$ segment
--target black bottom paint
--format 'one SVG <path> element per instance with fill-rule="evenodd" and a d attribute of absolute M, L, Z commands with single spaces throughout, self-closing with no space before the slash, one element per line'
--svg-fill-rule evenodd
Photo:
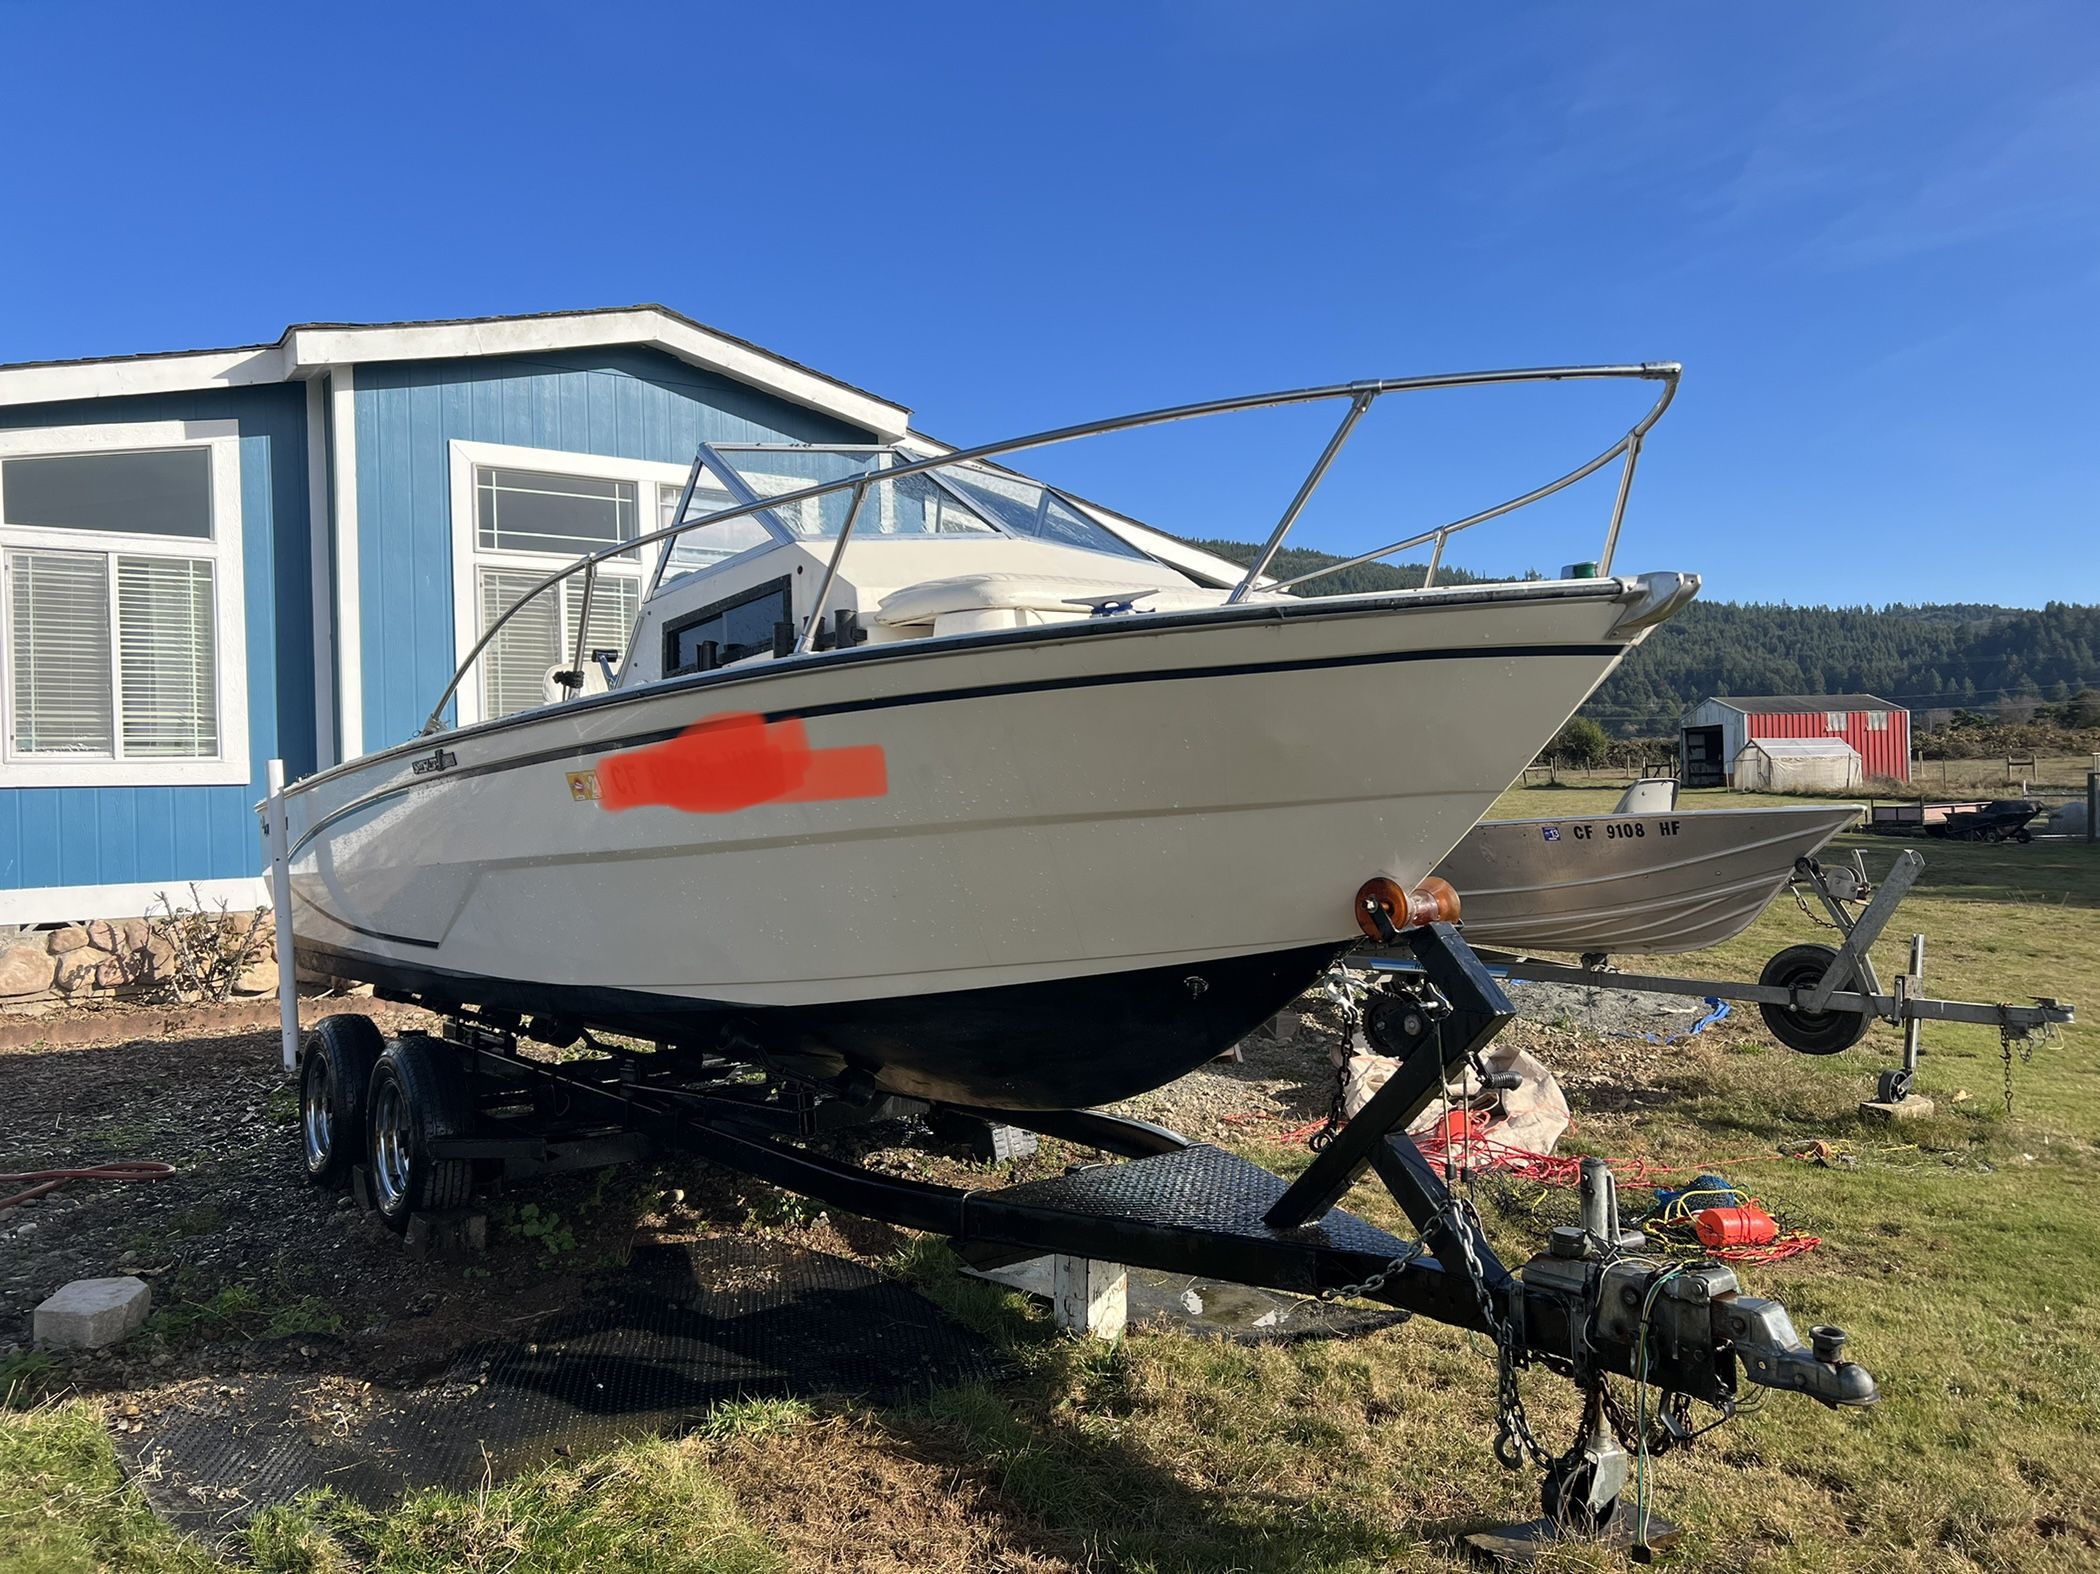
<path fill-rule="evenodd" d="M 415 997 L 435 1010 L 469 1006 L 553 1017 L 607 1031 L 735 1054 L 738 1047 L 786 1069 L 821 1077 L 859 1068 L 890 1092 L 993 1109 L 1064 1110 L 1109 1103 L 1163 1085 L 1217 1056 L 1304 992 L 1348 945 L 1336 942 L 1269 953 L 977 990 L 796 1007 L 755 1007 L 606 988 L 487 978 L 301 943 L 295 948 L 300 965 Z"/>

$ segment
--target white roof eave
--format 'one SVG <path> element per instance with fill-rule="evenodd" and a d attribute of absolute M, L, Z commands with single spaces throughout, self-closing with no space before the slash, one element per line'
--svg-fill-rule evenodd
<path fill-rule="evenodd" d="M 654 349 L 872 433 L 883 440 L 896 440 L 909 430 L 910 411 L 656 307 L 430 323 L 293 326 L 274 345 L 69 362 L 0 367 L 0 407 L 259 385 L 311 378 L 333 367 L 379 362 L 480 358 L 573 349 L 630 346 Z"/>

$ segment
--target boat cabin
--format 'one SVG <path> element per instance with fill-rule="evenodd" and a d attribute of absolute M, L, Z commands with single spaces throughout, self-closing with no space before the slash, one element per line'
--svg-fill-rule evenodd
<path fill-rule="evenodd" d="M 641 550 L 655 554 L 648 590 L 624 652 L 594 646 L 582 678 L 585 691 L 628 686 L 789 654 L 811 622 L 810 649 L 965 634 L 1142 611 L 1166 611 L 1220 604 L 1226 591 L 1150 556 L 1091 517 L 1079 503 L 1040 481 L 983 463 L 960 463 L 871 483 L 827 587 L 824 579 L 854 504 L 850 488 L 734 514 L 816 485 L 868 476 L 930 456 L 893 446 L 724 445 L 704 445 L 691 474 L 685 521 L 732 513 Z M 561 699 L 565 666 L 548 668 L 543 699 Z M 519 635 L 543 649 L 536 630 Z"/>

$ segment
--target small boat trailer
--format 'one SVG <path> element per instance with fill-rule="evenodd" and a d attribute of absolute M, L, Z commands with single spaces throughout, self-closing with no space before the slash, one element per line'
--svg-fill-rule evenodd
<path fill-rule="evenodd" d="M 2075 1019 L 2072 1005 L 2044 996 L 2025 1006 L 1936 999 L 1924 993 L 1925 935 L 1912 935 L 1909 969 L 1885 989 L 1869 953 L 1925 867 L 1919 852 L 1903 850 L 1878 888 L 1869 883 L 1860 854 L 1852 865 L 1824 865 L 1810 856 L 1797 860 L 1792 887 L 1805 912 L 1812 895 L 1840 937 L 1840 946 L 1806 943 L 1785 947 L 1766 962 L 1757 983 L 1624 972 L 1610 966 L 1608 956 L 1585 956 L 1579 966 L 1490 953 L 1486 966 L 1499 978 L 1579 987 L 1720 999 L 1755 1004 L 1767 1028 L 1785 1046 L 1808 1054 L 1834 1054 L 1857 1044 L 1875 1019 L 1903 1029 L 1903 1066 L 1880 1074 L 1876 1102 L 1895 1103 L 1910 1095 L 1919 1059 L 1921 1026 L 1928 1021 L 1969 1023 L 1997 1027 L 2009 1058 L 2015 1044 L 2027 1045 Z M 1374 971 L 1406 975 L 1419 971 L 1419 963 L 1390 949 L 1366 963 Z"/>
<path fill-rule="evenodd" d="M 1675 1533 L 1634 1489 L 1634 1461 L 1692 1441 L 1694 1404 L 1730 1418 L 1751 1385 L 1797 1391 L 1829 1406 L 1868 1406 L 1879 1396 L 1866 1369 L 1846 1359 L 1843 1330 L 1816 1326 L 1804 1343 L 1781 1303 L 1746 1293 L 1729 1267 L 1645 1256 L 1645 1237 L 1621 1227 L 1610 1171 L 1594 1160 L 1583 1176 L 1584 1225 L 1553 1230 L 1549 1248 L 1513 1271 L 1498 1258 L 1456 1176 L 1438 1172 L 1403 1134 L 1515 1015 L 1501 987 L 1447 922 L 1401 931 L 1366 903 L 1389 944 L 1405 944 L 1420 974 L 1385 980 L 1371 1014 L 1379 1047 L 1402 1067 L 1295 1181 L 1143 1121 L 1095 1111 L 940 1110 L 922 1101 L 755 1077 L 748 1065 L 670 1046 L 552 1061 L 523 1053 L 522 1042 L 585 1043 L 575 1027 L 455 1010 L 437 1031 L 384 1040 L 366 1017 L 329 1016 L 306 1037 L 298 1060 L 308 1174 L 335 1182 L 359 1164 L 378 1212 L 398 1229 L 414 1212 L 462 1205 L 479 1175 L 632 1156 L 637 1139 L 681 1150 L 838 1208 L 947 1238 L 965 1262 L 985 1268 L 1049 1253 L 1182 1273 L 1331 1299 L 1364 1298 L 1488 1336 L 1496 1353 L 1499 1463 L 1542 1470 L 1542 1518 L 1468 1539 L 1500 1557 L 1532 1558 L 1565 1534 L 1626 1546 L 1667 1546 Z M 958 1115 L 1022 1128 L 1121 1158 L 1013 1186 L 965 1189 L 873 1172 L 800 1145 L 850 1125 L 910 1115 Z M 1563 1452 L 1550 1452 L 1528 1422 L 1516 1374 L 1532 1366 L 1568 1377 L 1584 1396 L 1577 1436 Z M 1382 1181 L 1419 1233 L 1405 1241 L 1335 1206 L 1368 1168 Z M 1608 1385 L 1626 1378 L 1657 1392 L 1636 1423 Z"/>

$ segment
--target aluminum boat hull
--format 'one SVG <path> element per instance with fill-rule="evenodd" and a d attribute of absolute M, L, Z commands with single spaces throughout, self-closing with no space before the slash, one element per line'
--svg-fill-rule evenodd
<path fill-rule="evenodd" d="M 1654 577 L 1247 605 L 912 641 L 746 665 L 521 714 L 357 760 L 288 789 L 293 931 L 306 964 L 441 1003 L 516 1009 L 748 1055 L 812 1075 L 863 1074 L 885 1090 L 990 1107 L 1065 1108 L 1120 1098 L 1172 1079 L 1230 1044 L 1298 993 L 1353 939 L 1352 893 L 1374 873 L 1411 883 L 1426 875 L 1643 633 L 1642 609 L 1686 600 L 1695 581 Z M 651 805 L 614 810 L 591 792 L 616 760 L 729 715 L 798 723 L 814 751 L 880 751 L 883 791 L 819 802 L 777 798 L 722 812 Z"/>
<path fill-rule="evenodd" d="M 1790 877 L 1797 857 L 1812 855 L 1861 816 L 1858 806 L 1792 806 L 1484 822 L 1473 828 L 1436 870 L 1462 893 L 1465 934 L 1470 943 L 1504 950 L 1618 954 L 1664 954 L 1702 950 L 1732 938 L 1752 924 Z"/>

